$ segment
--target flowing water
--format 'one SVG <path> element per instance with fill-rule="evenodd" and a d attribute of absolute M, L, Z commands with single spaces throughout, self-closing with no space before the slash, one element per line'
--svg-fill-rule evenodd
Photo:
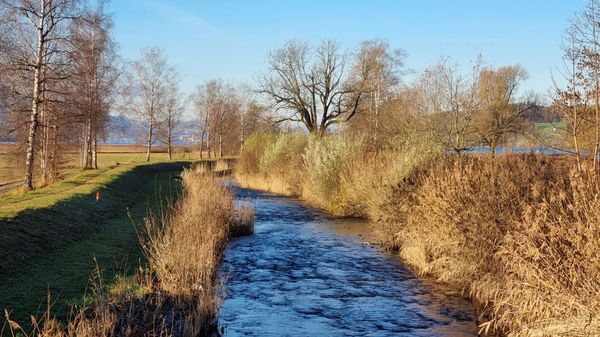
<path fill-rule="evenodd" d="M 356 220 L 332 219 L 296 200 L 246 189 L 236 188 L 236 199 L 252 202 L 256 208 L 255 235 L 234 240 L 229 245 L 221 271 L 226 278 L 226 298 L 219 315 L 219 320 L 226 336 L 478 336 L 473 309 L 466 300 L 444 288 L 419 279 L 396 258 L 375 247 L 364 243 L 364 236 L 370 232 L 365 222 Z"/>

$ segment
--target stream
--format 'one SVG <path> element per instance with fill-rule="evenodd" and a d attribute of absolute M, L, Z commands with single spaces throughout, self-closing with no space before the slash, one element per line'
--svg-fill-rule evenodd
<path fill-rule="evenodd" d="M 331 218 L 295 199 L 277 196 L 234 186 L 237 201 L 251 202 L 256 208 L 255 235 L 232 240 L 229 245 L 220 271 L 225 279 L 226 297 L 219 314 L 219 321 L 225 336 L 450 336 L 456 337 L 477 336 L 474 310 L 470 303 L 454 292 L 430 281 L 418 278 L 400 260 L 377 247 L 364 243 L 371 231 L 364 220 Z"/>

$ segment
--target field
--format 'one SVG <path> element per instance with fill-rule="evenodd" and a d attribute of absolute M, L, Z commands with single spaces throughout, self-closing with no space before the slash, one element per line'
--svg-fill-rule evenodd
<path fill-rule="evenodd" d="M 23 179 L 24 169 L 22 164 L 23 156 L 16 155 L 17 150 L 17 146 L 12 144 L 0 144 L 0 195 L 6 194 L 19 185 L 19 182 Z M 98 164 L 99 168 L 105 168 L 117 165 L 127 165 L 146 162 L 146 155 L 144 146 L 124 145 L 99 145 Z M 72 177 L 79 172 L 79 159 L 75 149 L 62 156 L 61 174 L 63 178 Z M 199 158 L 198 152 L 193 152 L 189 147 L 175 147 L 173 157 L 176 160 L 191 160 Z M 165 148 L 159 147 L 155 147 L 151 155 L 151 163 L 163 162 L 168 160 L 168 155 Z"/>

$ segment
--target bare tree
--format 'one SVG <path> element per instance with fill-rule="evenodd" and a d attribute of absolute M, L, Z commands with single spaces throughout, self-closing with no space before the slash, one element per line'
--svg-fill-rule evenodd
<path fill-rule="evenodd" d="M 481 112 L 477 114 L 476 123 L 477 130 L 482 139 L 489 147 L 492 155 L 496 154 L 497 147 L 504 143 L 508 135 L 523 133 L 527 127 L 523 114 L 535 106 L 534 100 L 530 97 L 521 100 L 517 97 L 519 86 L 527 77 L 527 73 L 525 69 L 518 65 L 501 67 L 496 69 L 488 68 L 484 68 L 480 73 L 477 87 L 477 91 L 481 105 Z"/>
<path fill-rule="evenodd" d="M 105 14 L 102 2 L 97 8 L 85 12 L 81 18 L 73 23 L 70 34 L 70 47 L 69 60 L 73 70 L 69 80 L 73 82 L 73 90 L 71 100 L 79 113 L 78 122 L 82 124 L 81 159 L 82 169 L 97 169 L 97 149 L 98 135 L 105 127 L 115 91 L 118 74 L 116 67 L 117 58 L 116 49 L 116 44 L 111 36 L 112 22 L 111 18 Z"/>
<path fill-rule="evenodd" d="M 589 125 L 589 106 L 587 96 L 585 93 L 585 85 L 581 68 L 581 63 L 583 49 L 580 42 L 577 38 L 577 31 L 571 27 L 565 34 L 563 46 L 563 68 L 559 69 L 559 73 L 567 82 L 566 88 L 560 88 L 555 81 L 555 93 L 552 105 L 554 111 L 558 112 L 564 124 L 564 130 L 570 139 L 567 139 L 564 145 L 571 144 L 576 160 L 578 171 L 582 170 L 581 158 L 582 140 L 582 136 L 585 135 Z"/>
<path fill-rule="evenodd" d="M 474 62 L 472 70 L 470 74 L 463 73 L 458 65 L 452 65 L 448 59 L 442 58 L 437 64 L 425 70 L 418 81 L 419 90 L 433 136 L 441 146 L 459 154 L 474 146 L 479 142 L 474 125 L 474 119 L 480 108 L 479 98 L 477 94 L 477 84 L 481 63 L 480 59 Z"/>
<path fill-rule="evenodd" d="M 279 112 L 283 113 L 283 117 L 278 122 L 289 121 L 302 123 L 312 134 L 323 135 L 329 127 L 337 123 L 350 120 L 358 111 L 361 98 L 367 91 L 366 85 L 371 69 L 368 67 L 360 70 L 355 78 L 351 81 L 345 68 L 349 57 L 347 53 L 341 52 L 337 43 L 332 41 L 323 41 L 316 49 L 306 43 L 295 41 L 290 41 L 282 48 L 269 53 L 268 57 L 269 73 L 265 76 L 260 84 L 259 92 L 265 95 Z"/>
<path fill-rule="evenodd" d="M 242 103 L 240 115 L 240 125 L 239 150 L 242 151 L 242 146 L 247 138 L 253 133 L 260 131 L 273 131 L 274 122 L 267 113 L 267 107 L 252 99 L 246 98 Z"/>
<path fill-rule="evenodd" d="M 571 26 L 572 36 L 578 46 L 580 55 L 579 66 L 585 86 L 586 92 L 590 99 L 593 110 L 593 114 L 592 123 L 594 132 L 593 135 L 594 143 L 593 152 L 594 170 L 600 170 L 600 0 L 590 0 L 583 12 L 576 17 Z"/>
<path fill-rule="evenodd" d="M 127 82 L 125 89 L 125 108 L 128 113 L 139 120 L 144 125 L 146 134 L 145 141 L 147 154 L 145 160 L 150 161 L 151 152 L 152 146 L 156 140 L 156 131 L 167 102 L 167 85 L 170 74 L 175 70 L 168 65 L 166 56 L 162 50 L 155 48 L 142 50 L 140 58 L 130 64 L 130 71 L 126 77 Z"/>
<path fill-rule="evenodd" d="M 166 145 L 169 159 L 172 159 L 174 140 L 175 134 L 181 123 L 181 119 L 185 110 L 185 102 L 180 91 L 180 79 L 178 75 L 174 70 L 168 74 L 166 85 L 166 94 L 165 107 L 162 112 L 163 116 L 161 117 L 162 122 L 160 126 L 160 133 L 159 133 L 162 143 Z"/>
<path fill-rule="evenodd" d="M 205 143 L 208 150 L 208 156 L 211 157 L 211 150 L 216 157 L 218 152 L 222 157 L 224 138 L 229 130 L 230 135 L 235 129 L 231 129 L 227 122 L 231 125 L 234 118 L 231 116 L 237 116 L 240 110 L 240 106 L 234 87 L 220 80 L 213 80 L 197 87 L 192 99 L 201 124 L 200 156 L 202 157 Z"/>
<path fill-rule="evenodd" d="M 77 16 L 78 0 L 1 0 L 0 5 L 8 24 L 11 28 L 8 32 L 14 42 L 14 47 L 18 49 L 18 58 L 14 59 L 10 68 L 24 76 L 30 76 L 30 94 L 31 104 L 26 141 L 25 175 L 23 188 L 30 191 L 33 187 L 34 159 L 40 124 L 40 116 L 47 100 L 46 94 L 54 90 L 50 82 L 60 80 L 61 76 L 58 68 L 62 66 L 62 55 L 65 51 L 66 28 L 69 20 Z"/>
<path fill-rule="evenodd" d="M 364 90 L 367 95 L 362 95 L 361 113 L 358 117 L 353 119 L 352 128 L 362 128 L 364 133 L 371 139 L 374 149 L 378 150 L 380 146 L 379 141 L 381 130 L 381 107 L 387 101 L 393 98 L 398 88 L 401 78 L 401 72 L 405 56 L 405 52 L 399 49 L 392 50 L 386 40 L 370 40 L 362 42 L 358 53 L 350 76 L 352 81 L 359 83 L 364 80 Z"/>
<path fill-rule="evenodd" d="M 222 83 L 214 80 L 197 86 L 195 91 L 191 98 L 193 102 L 199 120 L 201 132 L 200 139 L 200 159 L 203 159 L 204 145 L 208 147 L 208 154 L 210 158 L 210 148 L 207 140 L 211 138 L 211 133 L 212 129 L 211 122 L 212 111 L 219 100 L 218 93 L 218 88 Z"/>

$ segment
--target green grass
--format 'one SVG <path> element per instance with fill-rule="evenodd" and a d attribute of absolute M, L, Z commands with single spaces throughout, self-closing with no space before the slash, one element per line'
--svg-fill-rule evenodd
<path fill-rule="evenodd" d="M 9 308 L 20 322 L 27 319 L 28 315 L 37 313 L 41 303 L 44 308 L 47 288 L 57 299 L 53 312 L 61 319 L 66 318 L 71 304 L 80 302 L 90 276 L 95 267 L 93 257 L 97 259 L 99 266 L 104 269 L 107 280 L 112 280 L 118 274 L 126 274 L 137 267 L 141 258 L 136 232 L 127 215 L 128 206 L 135 221 L 140 222 L 149 210 L 156 210 L 159 203 L 175 196 L 179 186 L 172 178 L 188 163 L 178 162 L 131 166 L 118 166 L 114 168 L 83 172 L 71 179 L 27 194 L 7 196 L 0 199 L 0 236 L 2 240 L 0 253 L 0 309 Z M 101 201 L 96 204 L 94 195 L 96 190 L 101 190 Z"/>
<path fill-rule="evenodd" d="M 541 138 L 544 139 L 550 138 L 554 137 L 558 135 L 565 129 L 565 125 L 564 122 L 546 122 L 544 123 L 536 123 L 535 126 Z"/>
<path fill-rule="evenodd" d="M 120 165 L 129 165 L 142 164 L 146 163 L 146 153 L 98 153 L 98 167 L 101 169 L 106 169 L 113 166 L 118 163 Z M 18 181 L 24 177 L 24 173 L 23 169 L 17 165 L 18 159 L 16 155 L 0 153 L 0 184 Z M 79 156 L 76 154 L 67 154 L 62 157 L 64 164 L 60 174 L 69 176 L 79 172 Z M 169 161 L 167 153 L 152 153 L 150 163 L 157 163 Z M 188 154 L 184 157 L 180 152 L 173 155 L 175 160 L 189 161 L 196 159 L 197 155 Z"/>

